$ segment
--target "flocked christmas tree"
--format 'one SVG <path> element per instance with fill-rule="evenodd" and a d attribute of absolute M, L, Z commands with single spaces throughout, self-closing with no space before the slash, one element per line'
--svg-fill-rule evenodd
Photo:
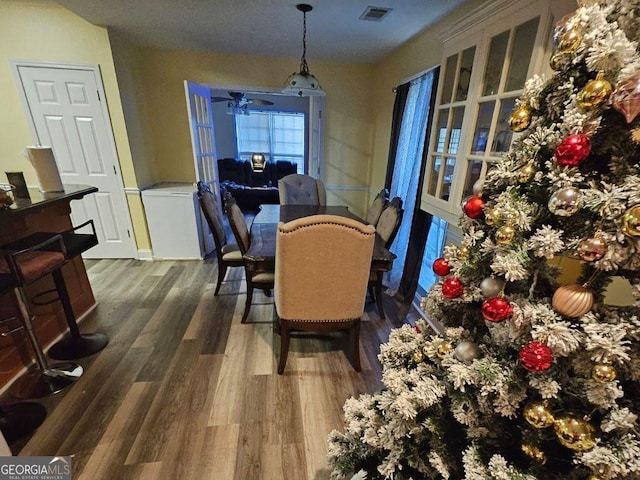
<path fill-rule="evenodd" d="M 445 325 L 445 335 L 439 336 L 424 323 L 395 329 L 379 354 L 383 367 L 384 391 L 345 402 L 345 433 L 333 431 L 329 441 L 329 458 L 334 478 L 350 478 L 355 473 L 367 478 L 480 480 L 491 479 L 587 480 L 640 479 L 640 172 L 640 0 L 581 0 L 577 11 L 561 19 L 554 30 L 555 50 L 550 62 L 556 73 L 548 80 L 538 76 L 528 80 L 509 122 L 512 130 L 523 133 L 462 208 L 463 245 L 446 247 L 442 258 L 434 263 L 434 270 L 443 277 L 422 302 L 424 313 Z M 616 275 L 631 283 L 635 304 L 615 307 L 604 301 L 604 289 Z M 576 284 L 559 286 L 555 256 L 580 258 L 582 273 Z"/>

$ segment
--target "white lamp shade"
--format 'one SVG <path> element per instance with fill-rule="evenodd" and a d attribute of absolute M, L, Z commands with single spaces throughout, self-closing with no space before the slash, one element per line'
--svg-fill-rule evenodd
<path fill-rule="evenodd" d="M 310 73 L 298 72 L 300 73 L 295 73 L 290 76 L 285 87 L 282 92 L 284 93 L 291 94 L 301 97 L 314 96 L 324 96 L 325 93 L 320 86 L 318 80 Z"/>

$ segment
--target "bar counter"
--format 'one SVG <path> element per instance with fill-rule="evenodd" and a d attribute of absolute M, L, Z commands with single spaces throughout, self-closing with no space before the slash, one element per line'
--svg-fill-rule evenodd
<path fill-rule="evenodd" d="M 61 232 L 72 228 L 71 211 L 70 202 L 98 191 L 95 187 L 80 185 L 65 185 L 65 192 L 43 193 L 33 188 L 29 189 L 30 199 L 17 198 L 9 208 L 0 209 L 0 246 L 27 236 L 36 232 Z M 33 353 L 23 330 L 19 330 L 7 337 L 0 337 L 0 390 L 26 366 L 33 360 Z M 76 318 L 80 319 L 95 306 L 95 300 L 82 258 L 78 256 L 67 263 L 62 269 Z M 60 302 L 56 301 L 42 306 L 30 305 L 35 316 L 34 324 L 39 342 L 45 351 L 68 328 Z M 17 306 L 12 292 L 0 296 L 0 320 L 18 314 Z M 52 277 L 48 275 L 26 288 L 28 298 L 54 287 Z M 6 331 L 18 323 L 12 323 L 0 327 L 0 331 Z"/>

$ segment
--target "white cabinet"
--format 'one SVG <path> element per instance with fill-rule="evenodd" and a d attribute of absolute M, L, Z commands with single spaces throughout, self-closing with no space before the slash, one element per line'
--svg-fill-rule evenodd
<path fill-rule="evenodd" d="M 142 191 L 142 199 L 146 215 L 151 240 L 154 259 L 201 259 L 208 253 L 204 242 L 202 217 L 197 197 L 196 189 L 193 184 L 177 183 L 160 183 Z"/>

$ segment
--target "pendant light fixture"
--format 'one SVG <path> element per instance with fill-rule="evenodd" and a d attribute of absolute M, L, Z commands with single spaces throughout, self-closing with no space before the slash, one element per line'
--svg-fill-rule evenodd
<path fill-rule="evenodd" d="M 323 96 L 325 93 L 320 86 L 318 80 L 310 73 L 306 58 L 306 13 L 311 11 L 313 7 L 308 4 L 297 4 L 296 8 L 303 13 L 303 51 L 300 66 L 300 71 L 291 75 L 287 81 L 287 84 L 282 93 L 288 93 L 302 97 L 311 96 Z"/>

